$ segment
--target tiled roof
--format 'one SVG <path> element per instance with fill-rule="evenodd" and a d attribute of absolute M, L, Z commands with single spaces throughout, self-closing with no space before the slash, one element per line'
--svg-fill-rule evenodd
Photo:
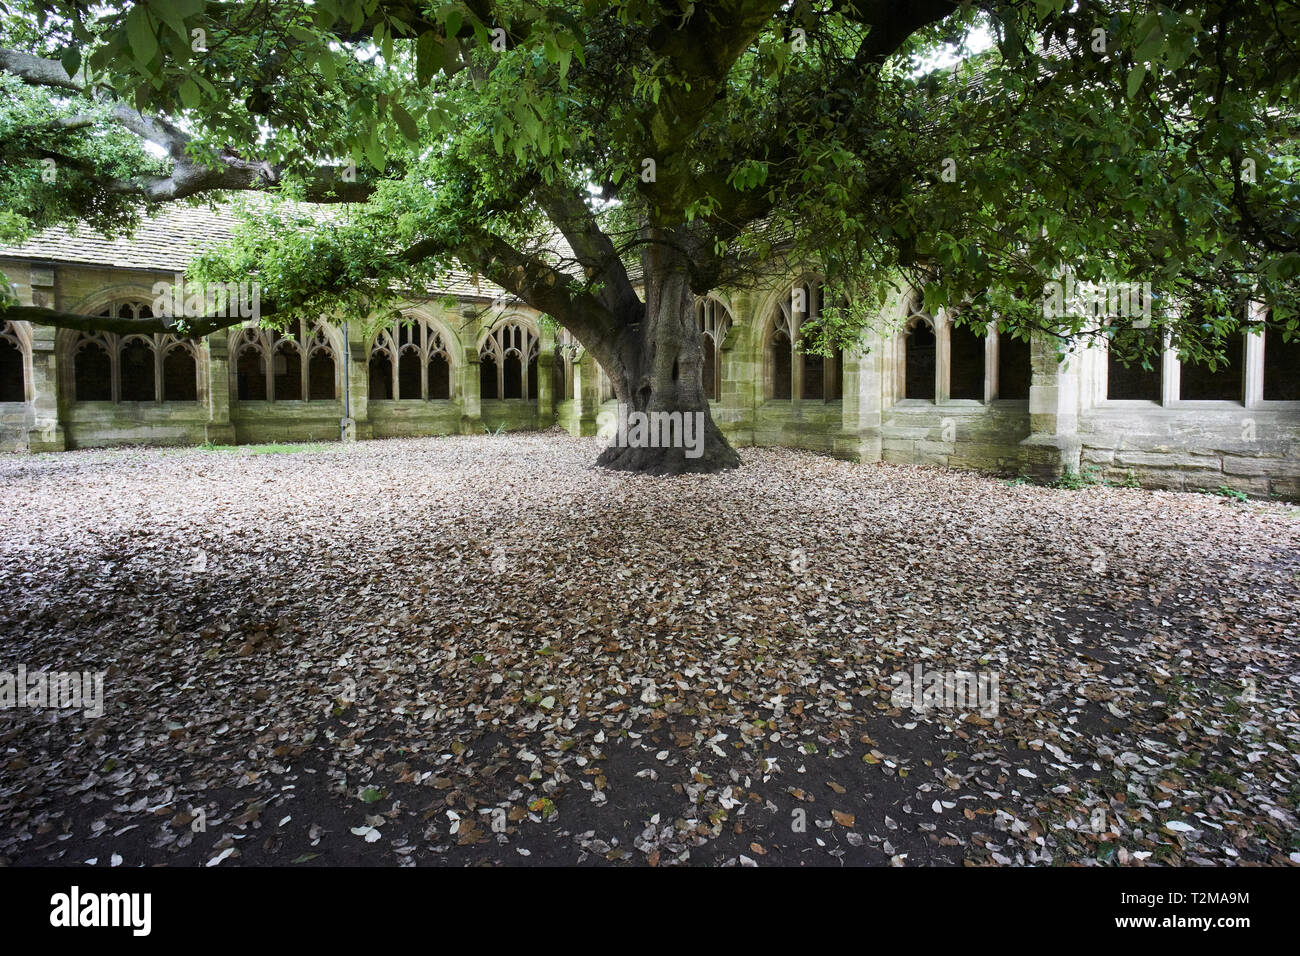
<path fill-rule="evenodd" d="M 108 239 L 83 226 L 74 231 L 64 227 L 50 227 L 20 246 L 0 245 L 0 257 L 20 258 L 148 270 L 183 271 L 199 253 L 231 237 L 237 218 L 228 210 L 168 205 L 155 216 L 144 218 L 133 236 Z"/>
<path fill-rule="evenodd" d="M 154 215 L 145 217 L 131 237 L 106 238 L 83 225 L 75 231 L 64 227 L 53 227 L 43 230 L 24 244 L 16 246 L 0 245 L 0 258 L 16 258 L 62 263 L 168 272 L 184 271 L 199 254 L 231 238 L 241 217 L 235 205 L 216 207 L 167 204 Z M 505 291 L 482 278 L 458 269 L 447 274 L 434 295 L 493 299 Z"/>

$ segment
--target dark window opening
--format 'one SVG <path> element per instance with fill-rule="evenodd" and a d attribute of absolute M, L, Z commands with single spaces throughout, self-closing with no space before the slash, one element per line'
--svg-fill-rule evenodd
<path fill-rule="evenodd" d="M 308 369 L 309 387 L 309 401 L 331 401 L 336 398 L 335 363 L 332 355 L 324 352 L 318 352 L 310 358 Z"/>
<path fill-rule="evenodd" d="M 772 398 L 776 400 L 791 400 L 792 386 L 792 352 L 790 339 L 782 330 L 773 335 L 769 344 L 769 360 L 772 372 Z"/>
<path fill-rule="evenodd" d="M 1028 340 L 1013 338 L 1007 333 L 999 337 L 998 346 L 998 398 L 1005 400 L 1028 400 L 1031 382 L 1031 364 Z"/>
<path fill-rule="evenodd" d="M 801 398 L 807 400 L 822 400 L 824 396 L 825 383 L 824 378 L 825 357 L 821 355 L 808 353 L 803 355 L 803 377 Z"/>
<path fill-rule="evenodd" d="M 111 368 L 111 359 L 106 349 L 98 343 L 90 342 L 84 344 L 74 357 L 75 401 L 112 401 Z"/>
<path fill-rule="evenodd" d="M 197 373 L 197 365 L 194 354 L 185 346 L 171 348 L 164 357 L 163 366 L 163 400 L 171 402 L 198 402 Z"/>
<path fill-rule="evenodd" d="M 926 323 L 918 323 L 908 331 L 905 341 L 905 381 L 904 398 L 935 401 L 936 341 L 933 330 Z"/>
<path fill-rule="evenodd" d="M 985 338 L 970 327 L 962 325 L 953 325 L 951 329 L 950 378 L 949 398 L 957 399 L 983 401 L 985 396 Z"/>
<path fill-rule="evenodd" d="M 273 393 L 275 401 L 302 400 L 302 359 L 300 354 L 295 348 L 286 347 L 276 350 L 273 359 Z"/>
<path fill-rule="evenodd" d="M 1283 342 L 1283 332 L 1275 328 L 1269 328 L 1265 330 L 1264 344 L 1263 399 L 1270 401 L 1300 401 L 1300 337 L 1293 338 L 1290 342 Z"/>
<path fill-rule="evenodd" d="M 255 348 L 248 348 L 241 353 L 238 360 L 236 372 L 237 382 L 237 398 L 242 401 L 266 401 L 265 367 L 260 353 Z"/>
<path fill-rule="evenodd" d="M 428 398 L 433 399 L 450 399 L 450 367 L 447 359 L 441 355 L 435 354 L 430 359 L 428 367 Z"/>
<path fill-rule="evenodd" d="M 154 352 L 152 347 L 141 339 L 132 339 L 123 346 L 121 353 L 121 400 L 125 402 L 151 402 L 156 399 L 155 386 Z"/>
<path fill-rule="evenodd" d="M 1243 383 L 1244 359 L 1244 336 L 1232 336 L 1226 344 L 1226 361 L 1217 363 L 1216 368 L 1212 371 L 1207 364 L 1184 362 L 1181 367 L 1180 378 L 1180 399 L 1190 401 L 1229 401 L 1242 402 L 1244 394 Z"/>
<path fill-rule="evenodd" d="M 480 365 L 480 399 L 498 399 L 497 367 L 494 359 L 490 357 L 482 357 Z"/>
<path fill-rule="evenodd" d="M 538 360 L 535 356 L 529 360 L 528 369 L 528 396 L 529 400 L 538 400 Z"/>
<path fill-rule="evenodd" d="M 401 400 L 417 400 L 422 398 L 421 374 L 422 372 L 420 356 L 415 350 L 407 350 L 402 352 L 399 359 L 398 374 L 398 388 L 397 397 Z"/>
<path fill-rule="evenodd" d="M 0 402 L 25 402 L 24 359 L 22 350 L 14 343 L 6 339 L 0 339 Z"/>
<path fill-rule="evenodd" d="M 1155 330 L 1149 330 L 1142 343 L 1127 347 L 1112 341 L 1107 357 L 1107 398 L 1111 400 L 1146 400 L 1158 402 L 1162 400 L 1163 380 L 1162 369 L 1163 361 L 1159 352 L 1152 353 L 1146 350 L 1154 345 Z M 1142 368 L 1143 358 L 1152 367 Z M 1129 364 L 1125 366 L 1125 358 Z"/>
<path fill-rule="evenodd" d="M 371 357 L 369 361 L 368 374 L 368 394 L 370 400 L 392 400 L 392 363 L 386 355 L 378 354 Z"/>
<path fill-rule="evenodd" d="M 512 354 L 505 357 L 503 364 L 503 399 L 517 399 L 522 398 L 522 381 L 523 367 L 518 355 Z"/>

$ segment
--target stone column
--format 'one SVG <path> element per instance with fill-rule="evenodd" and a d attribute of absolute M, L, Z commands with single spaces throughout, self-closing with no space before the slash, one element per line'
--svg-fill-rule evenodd
<path fill-rule="evenodd" d="M 351 419 L 355 436 L 359 441 L 374 438 L 373 424 L 369 420 L 368 400 L 369 396 L 369 358 L 366 341 L 359 323 L 349 322 L 347 326 L 347 337 L 345 355 L 340 359 L 345 363 L 346 387 L 345 397 L 344 416 Z"/>
<path fill-rule="evenodd" d="M 1078 472 L 1081 444 L 1078 434 L 1078 376 L 1076 365 L 1079 357 L 1070 350 L 1058 360 L 1056 352 L 1058 339 L 1045 333 L 1034 331 L 1030 343 L 1031 364 L 1030 411 L 1030 435 L 1020 443 L 1020 467 L 1023 474 L 1039 480 L 1056 480 L 1068 471 Z"/>
<path fill-rule="evenodd" d="M 599 386 L 599 368 L 594 356 L 584 351 L 579 361 L 574 364 L 576 416 L 579 436 L 586 437 L 594 436 L 598 430 L 597 417 L 600 403 Z"/>
<path fill-rule="evenodd" d="M 475 342 L 477 335 L 476 325 L 468 343 L 463 349 L 460 370 L 459 394 L 462 411 L 460 426 L 461 434 L 480 434 L 483 430 L 481 403 L 481 367 L 479 354 Z"/>
<path fill-rule="evenodd" d="M 205 362 L 204 379 L 208 420 L 205 424 L 205 440 L 214 444 L 232 444 L 236 442 L 236 435 L 230 414 L 230 389 L 229 330 L 222 329 L 209 335 L 201 342 L 200 361 Z"/>
<path fill-rule="evenodd" d="M 57 330 L 53 327 L 33 325 L 31 329 L 31 382 L 27 432 L 27 445 L 30 453 L 62 451 L 68 447 L 60 416 L 58 355 L 55 346 Z"/>
<path fill-rule="evenodd" d="M 834 454 L 862 461 L 880 461 L 882 452 L 882 378 L 882 348 L 877 334 L 871 333 L 869 337 L 864 334 L 857 349 L 845 353 L 842 410 L 842 434 L 834 440 Z"/>
<path fill-rule="evenodd" d="M 550 329 L 542 329 L 539 338 L 539 351 L 537 361 L 537 394 L 536 427 L 543 429 L 548 428 L 556 422 L 556 398 L 553 387 L 553 364 L 556 360 L 555 351 L 555 335 Z"/>

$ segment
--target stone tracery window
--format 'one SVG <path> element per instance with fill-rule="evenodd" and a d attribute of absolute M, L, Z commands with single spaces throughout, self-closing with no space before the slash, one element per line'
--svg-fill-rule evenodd
<path fill-rule="evenodd" d="M 78 402 L 197 402 L 199 397 L 201 351 L 199 340 L 168 333 L 122 335 L 110 332 L 82 333 L 76 336 L 67 352 L 72 368 L 73 399 Z M 153 316 L 150 306 L 143 301 L 124 299 L 107 304 L 95 315 L 114 318 L 147 318 Z"/>
<path fill-rule="evenodd" d="M 0 403 L 26 402 L 26 371 L 29 349 L 26 337 L 17 325 L 11 322 L 0 322 Z"/>
<path fill-rule="evenodd" d="M 235 378 L 235 396 L 240 401 L 333 401 L 337 396 L 337 350 L 323 323 L 317 320 L 309 329 L 306 320 L 300 320 L 292 336 L 270 329 L 247 327 L 239 329 L 232 338 L 229 352 Z"/>
<path fill-rule="evenodd" d="M 448 336 L 428 320 L 412 316 L 403 318 L 379 332 L 371 346 L 369 362 L 370 400 L 449 400 L 452 396 L 452 360 Z"/>
<path fill-rule="evenodd" d="M 566 329 L 561 328 L 557 333 L 556 346 L 556 357 L 552 366 L 552 381 L 554 400 L 558 402 L 576 399 L 576 376 L 574 371 L 582 359 L 583 348 L 574 336 Z"/>
<path fill-rule="evenodd" d="M 798 281 L 778 304 L 769 324 L 764 348 L 765 364 L 765 396 L 771 400 L 788 400 L 793 397 L 815 401 L 839 401 L 842 397 L 843 353 L 837 348 L 830 357 L 796 348 L 796 343 L 811 342 L 813 329 L 818 323 L 825 305 L 825 286 L 820 280 L 809 279 Z"/>
<path fill-rule="evenodd" d="M 722 369 L 721 347 L 726 338 L 732 323 L 730 314 L 722 302 L 711 296 L 696 299 L 695 316 L 703 353 L 702 372 L 703 390 L 707 398 L 716 401 L 721 400 Z"/>
<path fill-rule="evenodd" d="M 516 319 L 509 319 L 496 326 L 484 339 L 480 347 L 480 386 L 482 399 L 524 399 L 535 400 L 537 396 L 537 360 L 539 352 L 539 338 L 522 322 Z"/>

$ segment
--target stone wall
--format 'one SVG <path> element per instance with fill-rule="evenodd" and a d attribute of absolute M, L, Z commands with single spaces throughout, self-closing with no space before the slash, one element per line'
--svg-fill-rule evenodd
<path fill-rule="evenodd" d="M 999 335 L 963 339 L 968 370 L 984 349 L 983 399 L 952 399 L 956 341 L 952 323 L 944 314 L 920 317 L 934 333 L 934 380 L 925 399 L 905 398 L 910 295 L 891 302 L 857 349 L 844 354 L 837 390 L 821 399 L 773 397 L 771 337 L 782 322 L 793 331 L 808 318 L 795 307 L 790 282 L 813 291 L 815 280 L 805 277 L 716 297 L 719 395 L 710 412 L 733 444 L 795 447 L 857 460 L 960 468 L 1049 480 L 1078 469 L 1101 478 L 1181 490 L 1232 488 L 1256 495 L 1300 496 L 1300 402 L 1262 402 L 1260 344 L 1248 344 L 1242 402 L 1180 402 L 1176 356 L 1166 355 L 1165 393 L 1155 402 L 1107 401 L 1105 349 L 1079 347 L 1058 355 L 1057 342 L 1040 334 L 1028 343 L 1028 397 L 1002 398 Z M 310 401 L 239 400 L 231 351 L 237 329 L 212 334 L 202 344 L 197 402 L 87 402 L 74 400 L 69 333 L 24 325 L 26 402 L 0 404 L 0 450 L 35 451 L 122 444 L 184 444 L 338 440 L 341 420 L 350 415 L 358 439 L 562 427 L 573 435 L 613 435 L 618 406 L 596 362 L 573 341 L 542 328 L 532 309 L 496 309 L 485 299 L 462 299 L 454 310 L 435 302 L 413 303 L 404 312 L 440 333 L 450 361 L 451 395 L 442 399 L 372 398 L 369 394 L 369 360 L 378 340 L 352 325 L 344 335 L 335 327 L 336 398 Z M 122 297 L 150 298 L 153 282 L 173 279 L 172 273 L 15 261 L 0 262 L 23 300 L 87 313 Z M 526 326 L 538 347 L 535 399 L 481 398 L 481 354 L 489 333 L 507 319 Z M 791 358 L 792 394 L 801 394 L 802 359 Z M 553 394 L 554 364 L 563 364 L 563 394 Z"/>

